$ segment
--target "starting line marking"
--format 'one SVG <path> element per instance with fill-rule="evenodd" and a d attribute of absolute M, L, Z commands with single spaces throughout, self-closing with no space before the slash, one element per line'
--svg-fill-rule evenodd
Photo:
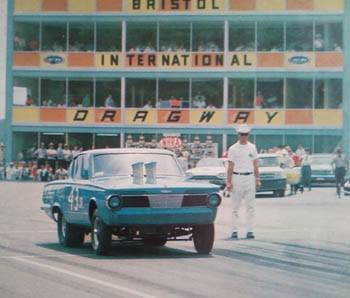
<path fill-rule="evenodd" d="M 117 285 L 113 283 L 111 283 L 87 276 L 68 270 L 59 268 L 45 264 L 33 261 L 27 258 L 21 257 L 14 257 L 15 260 L 25 263 L 38 267 L 44 268 L 44 269 L 53 271 L 70 276 L 83 280 L 90 282 L 106 287 L 116 290 L 122 291 L 129 294 L 139 297 L 146 298 L 156 298 L 156 296 L 150 295 L 125 287 Z"/>

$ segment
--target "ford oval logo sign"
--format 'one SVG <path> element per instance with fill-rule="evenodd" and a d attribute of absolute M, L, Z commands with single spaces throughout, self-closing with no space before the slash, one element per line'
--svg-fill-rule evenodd
<path fill-rule="evenodd" d="M 292 64 L 297 64 L 299 65 L 308 63 L 311 60 L 308 57 L 304 56 L 294 56 L 290 58 L 289 57 L 288 62 Z"/>
<path fill-rule="evenodd" d="M 54 55 L 49 55 L 51 56 L 47 56 L 44 60 L 45 62 L 50 64 L 53 65 L 59 64 L 63 62 L 65 60 L 62 57 Z"/>

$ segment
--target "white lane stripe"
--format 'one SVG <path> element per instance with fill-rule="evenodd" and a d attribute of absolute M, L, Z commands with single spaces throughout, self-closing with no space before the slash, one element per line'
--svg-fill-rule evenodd
<path fill-rule="evenodd" d="M 100 280 L 74 272 L 67 270 L 59 268 L 44 264 L 20 257 L 16 257 L 15 259 L 24 263 L 25 263 L 39 267 L 40 267 L 63 274 L 67 275 L 83 280 L 87 281 L 106 287 L 117 290 L 122 291 L 126 293 L 134 295 L 138 297 L 149 298 L 156 298 L 156 296 L 148 295 L 148 294 L 133 290 L 132 289 L 121 286 Z"/>
<path fill-rule="evenodd" d="M 29 230 L 31 231 L 27 230 L 17 231 L 10 230 L 12 231 L 0 231 L 0 234 L 12 234 L 17 233 L 15 234 L 22 233 L 49 233 L 56 232 L 56 230 L 38 230 L 40 231 L 34 230 Z"/>

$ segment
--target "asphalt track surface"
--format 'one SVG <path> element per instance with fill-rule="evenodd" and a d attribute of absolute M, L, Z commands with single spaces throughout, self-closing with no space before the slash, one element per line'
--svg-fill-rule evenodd
<path fill-rule="evenodd" d="M 114 245 L 109 256 L 101 257 L 95 256 L 88 238 L 84 247 L 77 249 L 62 248 L 58 243 L 55 224 L 40 209 L 41 203 L 40 198 L 43 184 L 34 183 L 0 182 L 0 298 L 34 297 L 39 298 L 72 297 L 76 298 L 105 297 L 233 297 L 237 298 L 306 297 L 350 297 L 350 197 L 336 199 L 334 188 L 319 188 L 305 193 L 283 198 L 272 198 L 265 196 L 256 200 L 256 240 L 244 240 L 245 232 L 242 227 L 239 240 L 229 240 L 231 219 L 230 199 L 225 199 L 220 207 L 216 223 L 216 239 L 212 254 L 208 256 L 199 256 L 194 250 L 192 242 L 168 242 L 166 246 L 161 248 L 152 248 L 139 245 Z M 244 222 L 244 211 L 241 218 Z"/>

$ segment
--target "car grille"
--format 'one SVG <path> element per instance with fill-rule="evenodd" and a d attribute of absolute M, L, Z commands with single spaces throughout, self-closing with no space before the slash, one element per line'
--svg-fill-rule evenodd
<path fill-rule="evenodd" d="M 333 172 L 329 170 L 312 170 L 312 175 L 328 175 L 326 176 L 330 175 L 333 175 Z"/>
<path fill-rule="evenodd" d="M 207 176 L 199 175 L 197 176 L 192 176 L 191 179 L 194 180 L 215 180 L 219 178 L 216 176 Z"/>
<path fill-rule="evenodd" d="M 147 196 L 122 196 L 122 206 L 125 207 L 134 208 L 141 207 L 150 207 L 150 205 L 149 200 Z"/>
<path fill-rule="evenodd" d="M 206 206 L 208 202 L 208 197 L 207 195 L 197 194 L 199 195 L 193 194 L 189 195 L 185 195 L 182 202 L 182 207 L 191 207 L 202 206 Z"/>
<path fill-rule="evenodd" d="M 122 207 L 127 208 L 171 208 L 190 207 L 194 207 L 207 206 L 208 202 L 208 196 L 205 194 L 185 194 L 187 195 L 179 194 L 156 194 L 158 195 L 138 196 L 122 196 Z"/>
<path fill-rule="evenodd" d="M 275 178 L 275 174 L 273 173 L 260 173 L 260 179 L 273 179 Z"/>

